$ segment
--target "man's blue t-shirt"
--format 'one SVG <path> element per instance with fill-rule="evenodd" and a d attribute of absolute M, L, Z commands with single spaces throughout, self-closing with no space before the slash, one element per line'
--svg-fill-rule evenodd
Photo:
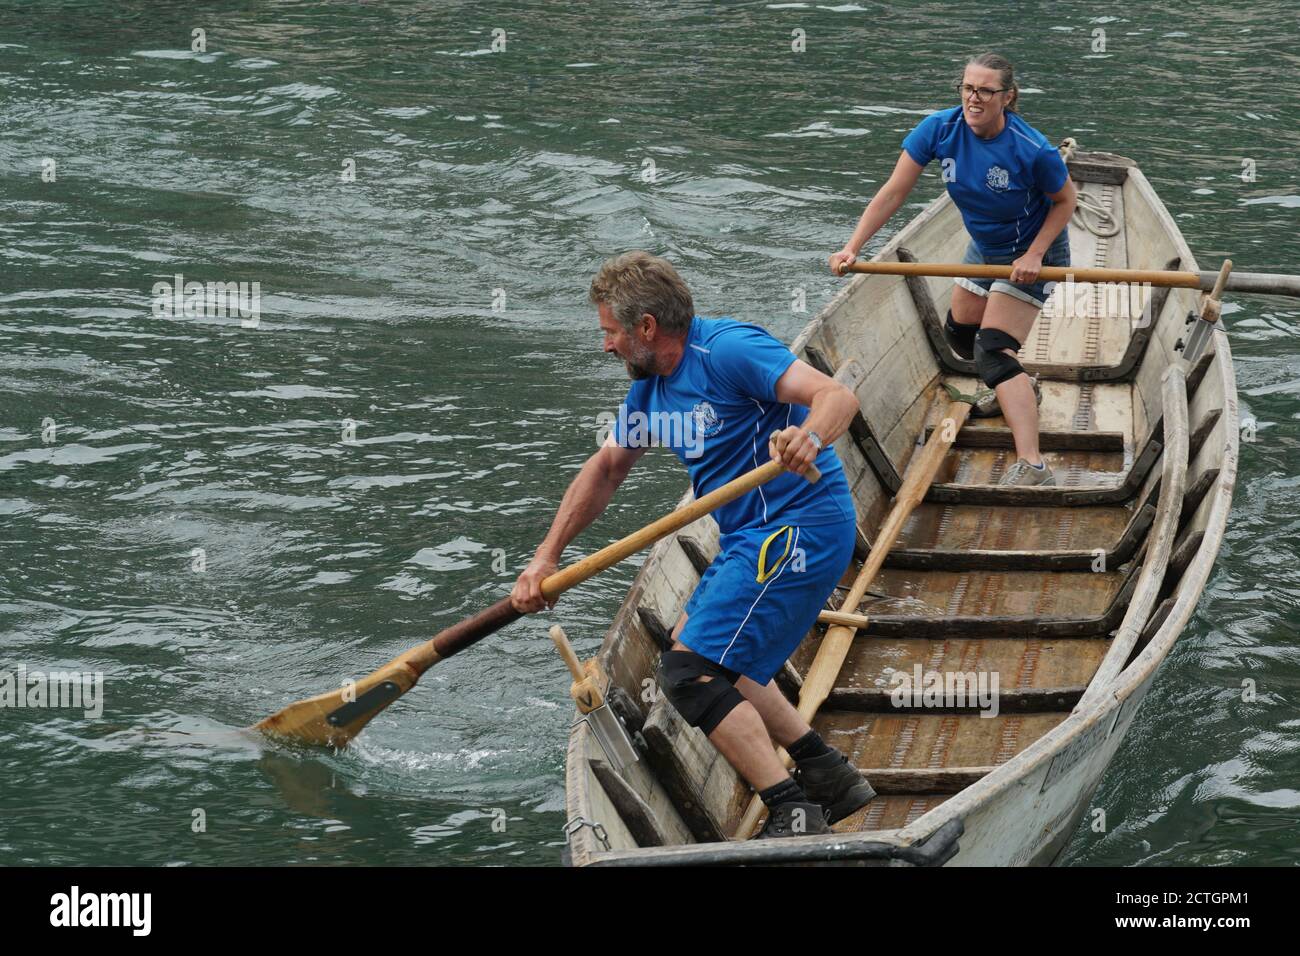
<path fill-rule="evenodd" d="M 672 374 L 633 381 L 610 432 L 621 447 L 669 446 L 687 466 L 697 498 L 769 461 L 768 440 L 771 432 L 805 422 L 809 409 L 777 401 L 774 385 L 797 357 L 763 328 L 729 319 L 706 319 L 696 316 L 692 321 L 682 358 Z M 814 484 L 788 471 L 713 512 L 723 534 L 775 522 L 800 526 L 838 523 L 855 518 L 849 486 L 834 450 L 828 444 L 815 459 L 823 478 Z"/>
<path fill-rule="evenodd" d="M 959 106 L 928 115 L 906 137 L 901 146 L 922 167 L 934 159 L 940 160 L 947 191 L 960 211 L 967 230 L 982 253 L 987 256 L 1019 255 L 1028 249 L 1040 229 L 1053 202 L 1045 195 L 1059 191 L 1065 184 L 1069 173 L 1057 149 L 1014 112 L 1006 111 L 1003 131 L 989 140 L 981 139 L 970 129 Z"/>

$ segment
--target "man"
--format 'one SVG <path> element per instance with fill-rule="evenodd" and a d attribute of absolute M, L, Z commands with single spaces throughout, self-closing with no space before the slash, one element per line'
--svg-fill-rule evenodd
<path fill-rule="evenodd" d="M 550 530 L 511 592 L 515 608 L 529 614 L 546 606 L 539 584 L 556 570 L 564 547 L 602 513 L 618 487 L 651 443 L 672 447 L 688 468 L 697 497 L 774 458 L 784 463 L 787 472 L 715 511 L 722 550 L 703 576 L 674 629 L 672 650 L 662 653 L 657 683 L 687 723 L 700 729 L 769 807 L 763 837 L 819 833 L 867 803 L 875 793 L 861 773 L 799 717 L 771 679 L 802 640 L 850 562 L 855 539 L 855 514 L 849 488 L 831 443 L 846 430 L 859 406 L 853 393 L 803 362 L 763 329 L 727 319 L 696 318 L 691 293 L 669 261 L 636 250 L 607 261 L 591 284 L 590 300 L 597 305 L 605 352 L 621 357 L 633 382 L 611 433 L 568 488 Z M 787 773 L 774 753 L 773 738 L 796 760 L 796 778 Z M 814 460 L 823 477 L 815 485 L 801 477 Z"/>

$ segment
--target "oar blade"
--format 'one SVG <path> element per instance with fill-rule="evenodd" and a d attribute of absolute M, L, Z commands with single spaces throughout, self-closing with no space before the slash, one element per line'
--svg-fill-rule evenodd
<path fill-rule="evenodd" d="M 275 737 L 316 746 L 342 748 L 365 727 L 372 718 L 415 685 L 418 675 L 411 667 L 395 660 L 355 685 L 348 685 L 293 704 L 254 725 L 254 729 Z"/>

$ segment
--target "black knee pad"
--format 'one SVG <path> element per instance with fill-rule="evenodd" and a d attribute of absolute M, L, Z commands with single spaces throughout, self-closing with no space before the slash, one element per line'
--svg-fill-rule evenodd
<path fill-rule="evenodd" d="M 992 388 L 1024 372 L 1023 366 L 1015 356 L 1005 354 L 1002 349 L 1019 350 L 1021 343 L 1006 332 L 996 329 L 985 329 L 981 328 L 974 338 L 974 356 L 979 377 L 987 387 Z"/>
<path fill-rule="evenodd" d="M 973 358 L 973 349 L 976 334 L 979 330 L 979 324 L 962 324 L 956 323 L 949 309 L 943 328 L 946 340 L 954 352 L 963 359 L 969 360 Z"/>
<path fill-rule="evenodd" d="M 662 653 L 657 674 L 659 685 L 686 723 L 701 730 L 708 736 L 734 708 L 743 702 L 744 698 L 734 686 L 740 674 L 690 651 L 666 651 Z M 703 676 L 712 677 L 709 681 L 697 680 Z"/>

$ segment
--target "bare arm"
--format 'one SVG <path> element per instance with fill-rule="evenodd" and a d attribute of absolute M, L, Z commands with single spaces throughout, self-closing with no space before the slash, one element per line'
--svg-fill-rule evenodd
<path fill-rule="evenodd" d="M 840 252 L 835 253 L 830 260 L 832 272 L 839 275 L 842 265 L 852 262 L 857 256 L 862 248 L 902 205 L 918 180 L 924 167 L 917 163 L 903 150 L 889 179 L 873 197 L 861 216 L 852 236 Z"/>
<path fill-rule="evenodd" d="M 525 614 L 539 611 L 548 604 L 541 592 L 541 582 L 556 570 L 565 547 L 602 514 L 616 490 L 646 449 L 642 448 L 629 449 L 618 446 L 610 436 L 599 450 L 589 458 L 567 489 L 548 533 L 537 549 L 531 562 L 515 583 L 510 597 L 515 608 Z"/>
<path fill-rule="evenodd" d="M 802 426 L 792 426 L 782 431 L 768 447 L 773 458 L 782 461 L 788 470 L 802 474 L 815 459 L 818 452 L 807 432 L 816 432 L 827 447 L 847 430 L 860 406 L 853 392 L 801 360 L 796 360 L 777 381 L 775 388 L 777 400 L 786 403 L 803 405 L 811 410 Z"/>
<path fill-rule="evenodd" d="M 1017 259 L 1012 266 L 1013 270 L 1010 278 L 1012 282 L 1028 284 L 1036 281 L 1043 257 L 1050 246 L 1067 226 L 1077 204 L 1077 189 L 1069 177 L 1060 191 L 1048 195 L 1053 205 L 1025 255 Z"/>

